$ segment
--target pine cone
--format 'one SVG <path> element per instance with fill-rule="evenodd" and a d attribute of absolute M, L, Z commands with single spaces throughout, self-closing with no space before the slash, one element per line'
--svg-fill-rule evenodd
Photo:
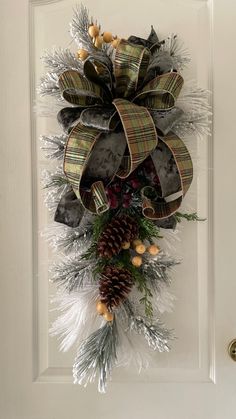
<path fill-rule="evenodd" d="M 116 255 L 120 252 L 122 243 L 129 242 L 133 240 L 137 237 L 138 233 L 138 227 L 136 221 L 129 216 L 125 215 L 121 217 L 114 217 L 113 219 L 107 226 L 101 235 L 99 239 L 97 247 L 98 253 L 102 257 L 111 258 Z"/>
<path fill-rule="evenodd" d="M 99 286 L 99 290 L 101 298 L 101 302 L 105 304 L 109 310 L 113 308 L 113 307 L 117 307 L 120 303 L 126 299 L 128 293 L 130 292 L 133 285 L 133 281 L 131 273 L 126 269 L 113 266 L 106 266 L 102 272 L 100 281 Z"/>

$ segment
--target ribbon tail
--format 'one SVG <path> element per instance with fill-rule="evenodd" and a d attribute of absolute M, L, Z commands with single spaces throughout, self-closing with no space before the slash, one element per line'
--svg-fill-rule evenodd
<path fill-rule="evenodd" d="M 193 167 L 191 157 L 186 146 L 180 138 L 174 134 L 170 134 L 160 140 L 168 149 L 172 155 L 177 169 L 175 186 L 174 190 L 168 189 L 168 183 L 165 187 L 165 191 L 160 197 L 154 188 L 149 186 L 143 188 L 141 192 L 143 204 L 142 205 L 142 209 L 143 215 L 147 218 L 155 220 L 168 218 L 176 212 L 179 208 L 185 195 L 190 187 L 193 177 Z M 162 178 L 160 168 L 160 163 L 157 158 L 157 155 L 154 151 L 151 155 L 155 168 L 161 184 L 162 190 L 163 188 L 164 182 L 166 175 Z M 173 182 L 171 182 L 172 188 L 173 186 Z"/>
<path fill-rule="evenodd" d="M 119 133 L 114 132 L 108 134 L 98 129 L 84 126 L 78 123 L 72 130 L 68 138 L 65 150 L 64 163 L 64 171 L 77 197 L 85 208 L 91 212 L 99 214 L 109 209 L 108 199 L 107 198 L 105 188 L 108 183 L 112 181 L 121 163 L 126 147 L 126 140 L 123 132 Z"/>

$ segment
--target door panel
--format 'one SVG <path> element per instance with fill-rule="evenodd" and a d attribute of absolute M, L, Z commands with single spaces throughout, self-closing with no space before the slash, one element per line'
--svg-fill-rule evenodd
<path fill-rule="evenodd" d="M 212 288 L 212 277 L 209 273 L 212 261 L 210 254 L 212 244 L 209 240 L 212 216 L 211 195 L 207 193 L 210 182 L 208 168 L 212 151 L 210 138 L 197 139 L 192 137 L 189 142 L 195 165 L 195 178 L 192 186 L 185 199 L 183 208 L 197 210 L 200 215 L 208 219 L 203 223 L 182 223 L 179 228 L 179 233 L 173 244 L 173 252 L 184 258 L 182 264 L 176 269 L 172 289 L 177 297 L 174 314 L 165 315 L 164 320 L 169 327 L 174 328 L 178 338 L 173 344 L 173 350 L 169 353 L 155 354 L 153 368 L 139 375 L 131 370 L 120 370 L 114 373 L 114 380 L 123 381 L 138 380 L 167 381 L 210 381 L 214 376 L 212 352 L 212 320 L 213 301 L 212 294 L 207 292 Z M 185 43 L 192 59 L 189 67 L 184 73 L 185 80 L 189 83 L 193 80 L 199 85 L 210 90 L 212 82 L 210 72 L 210 19 L 207 2 L 193 1 L 167 1 L 153 4 L 150 0 L 147 4 L 147 12 L 144 17 L 140 5 L 135 22 L 128 16 L 132 16 L 130 8 L 125 11 L 126 25 L 116 17 L 108 16 L 104 11 L 108 5 L 105 1 L 95 5 L 93 1 L 86 3 L 92 14 L 98 17 L 103 27 L 125 36 L 136 33 L 142 36 L 147 35 L 151 24 L 156 25 L 161 36 L 168 36 L 174 29 Z M 44 204 L 44 198 L 40 185 L 40 170 L 51 166 L 43 157 L 38 139 L 41 133 L 60 133 L 60 129 L 57 125 L 55 115 L 50 118 L 36 115 L 34 119 L 32 140 L 36 149 L 34 157 L 37 174 L 34 188 L 37 192 L 37 199 L 34 203 L 37 213 L 34 226 L 35 253 L 35 279 L 37 283 L 35 290 L 36 307 L 35 312 L 36 328 L 39 332 L 37 339 L 34 362 L 38 371 L 36 379 L 44 382 L 49 380 L 72 381 L 71 368 L 75 351 L 72 349 L 69 354 L 59 353 L 57 340 L 48 337 L 48 325 L 56 314 L 50 311 L 50 300 L 49 295 L 55 293 L 55 287 L 49 287 L 48 274 L 48 266 L 52 257 L 44 239 L 37 233 L 44 230 L 47 224 L 51 222 Z M 68 33 L 68 21 L 70 23 L 74 2 L 37 2 L 31 4 L 31 70 L 34 74 L 31 86 L 33 105 L 36 101 L 38 109 L 44 103 L 49 103 L 51 98 L 39 101 L 35 93 L 41 76 L 45 71 L 40 58 L 46 50 L 51 50 L 54 45 L 76 49 Z M 157 10 L 158 18 L 154 19 L 149 11 L 153 9 Z"/>

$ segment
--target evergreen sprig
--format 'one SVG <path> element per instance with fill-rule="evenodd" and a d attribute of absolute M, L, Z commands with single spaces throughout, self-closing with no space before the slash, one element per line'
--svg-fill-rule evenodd
<path fill-rule="evenodd" d="M 186 213 L 176 212 L 174 215 L 175 218 L 178 223 L 179 223 L 184 219 L 188 221 L 205 221 L 206 219 L 198 217 L 197 213 L 196 212 L 190 213 Z"/>
<path fill-rule="evenodd" d="M 91 246 L 87 249 L 87 251 L 82 254 L 81 257 L 83 259 L 88 260 L 93 258 L 96 257 L 97 249 L 97 243 L 94 241 Z"/>
<path fill-rule="evenodd" d="M 97 242 L 97 241 L 102 233 L 106 224 L 110 221 L 111 217 L 111 215 L 110 211 L 106 211 L 106 212 L 96 217 L 93 223 L 93 240 Z"/>
<path fill-rule="evenodd" d="M 141 217 L 136 220 L 139 226 L 139 239 L 143 241 L 147 239 L 150 242 L 154 241 L 153 240 L 153 238 L 162 238 L 162 236 L 160 234 L 160 229 L 150 220 L 146 218 L 142 217 Z"/>
<path fill-rule="evenodd" d="M 144 305 L 145 311 L 145 315 L 150 318 L 152 318 L 153 314 L 153 308 L 152 304 L 151 299 L 153 295 L 150 289 L 147 285 L 146 279 L 145 278 L 139 270 L 140 269 L 136 268 L 130 264 L 129 268 L 128 268 L 132 274 L 134 280 L 137 286 L 137 288 L 143 295 L 144 296 L 139 299 L 140 303 Z"/>

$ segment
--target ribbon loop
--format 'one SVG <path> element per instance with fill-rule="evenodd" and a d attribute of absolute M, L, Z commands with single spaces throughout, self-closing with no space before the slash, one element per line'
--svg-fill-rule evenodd
<path fill-rule="evenodd" d="M 167 110 L 173 108 L 176 100 L 180 92 L 183 85 L 183 79 L 181 75 L 175 72 L 170 72 L 157 77 L 152 80 L 146 84 L 140 92 L 135 96 L 134 101 L 151 109 L 163 110 Z"/>
<path fill-rule="evenodd" d="M 121 163 L 126 147 L 126 140 L 123 133 L 116 133 L 108 134 L 104 133 L 99 129 L 84 126 L 78 123 L 72 130 L 68 138 L 65 150 L 64 163 L 64 171 L 76 195 L 81 201 L 85 208 L 94 213 L 101 213 L 105 211 L 109 208 L 108 202 L 105 190 L 105 186 L 113 179 Z"/>
<path fill-rule="evenodd" d="M 144 79 L 148 65 L 150 57 L 150 51 L 142 46 L 132 44 L 125 40 L 121 40 L 117 48 L 114 63 L 114 70 L 116 82 L 116 96 L 119 97 L 127 98 L 131 97 L 140 86 Z"/>
<path fill-rule="evenodd" d="M 69 70 L 62 73 L 59 79 L 59 85 L 62 95 L 65 100 L 71 104 L 83 107 L 87 107 L 92 106 L 103 103 L 104 101 L 105 92 L 103 91 L 102 87 L 88 80 L 84 77 L 78 72 L 74 70 Z"/>
<path fill-rule="evenodd" d="M 129 151 L 129 156 L 125 156 L 123 160 L 120 168 L 117 174 L 118 177 L 124 178 L 128 177 L 130 173 L 136 169 L 140 163 L 142 163 L 155 148 L 157 145 L 158 140 L 154 123 L 147 109 L 136 105 L 124 99 L 115 99 L 113 102 L 117 110 L 121 120 L 125 134 Z"/>

